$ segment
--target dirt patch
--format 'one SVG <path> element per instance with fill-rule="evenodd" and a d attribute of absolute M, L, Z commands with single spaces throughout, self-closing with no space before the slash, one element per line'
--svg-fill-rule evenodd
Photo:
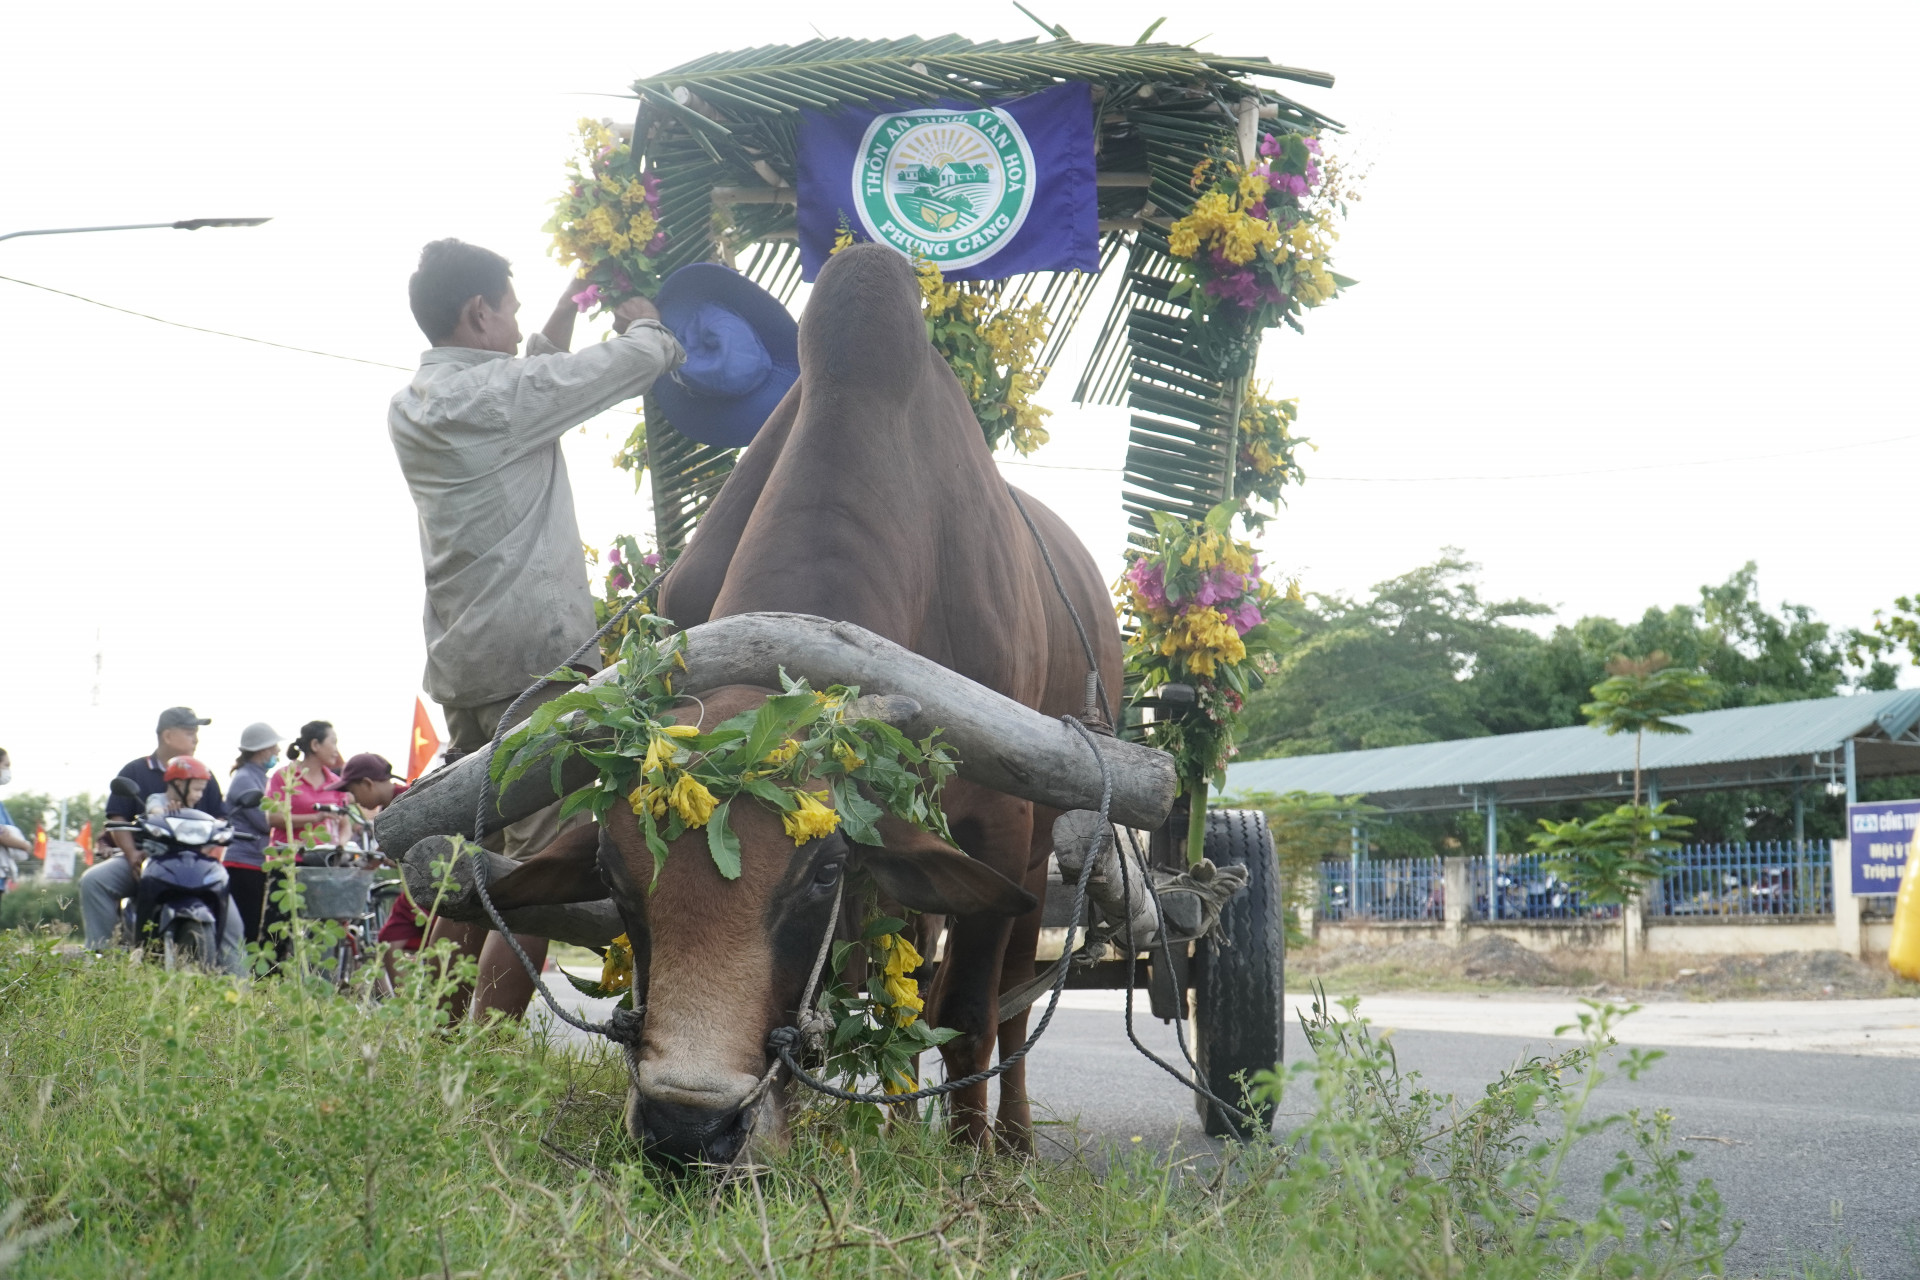
<path fill-rule="evenodd" d="M 1543 954 L 1533 951 L 1508 938 L 1495 935 L 1477 938 L 1459 949 L 1459 967 L 1463 976 L 1471 979 L 1490 980 L 1522 986 L 1557 986 L 1567 982 L 1567 976 Z"/>
<path fill-rule="evenodd" d="M 1802 951 L 1759 955 L 1720 956 L 1695 968 L 1682 968 L 1662 986 L 1694 999 L 1784 998 L 1803 999 L 1871 998 L 1912 993 L 1912 984 L 1901 983 L 1881 965 L 1868 965 L 1837 951 Z"/>
<path fill-rule="evenodd" d="M 1288 983 L 1298 990 L 1317 980 L 1333 994 L 1368 994 L 1392 991 L 1529 991 L 1631 1000 L 1838 999 L 1920 996 L 1920 985 L 1896 979 L 1879 960 L 1863 963 L 1837 951 L 1808 951 L 1755 955 L 1707 956 L 1660 953 L 1634 956 L 1632 978 L 1621 980 L 1618 952 L 1535 952 L 1508 938 L 1492 934 L 1455 949 L 1430 938 L 1380 946 L 1351 945 L 1325 949 L 1304 948 L 1288 955 Z"/>

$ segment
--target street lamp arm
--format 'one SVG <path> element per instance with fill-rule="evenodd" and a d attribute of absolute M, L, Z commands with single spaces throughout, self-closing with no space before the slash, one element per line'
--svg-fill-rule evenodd
<path fill-rule="evenodd" d="M 0 233 L 0 240 L 26 236 L 69 234 L 147 229 L 176 229 L 192 231 L 207 227 L 258 226 L 272 219 L 262 218 L 201 218 L 159 223 L 37 229 Z"/>

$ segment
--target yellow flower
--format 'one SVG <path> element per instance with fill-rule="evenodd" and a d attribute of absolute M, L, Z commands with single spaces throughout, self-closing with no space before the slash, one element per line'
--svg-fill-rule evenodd
<path fill-rule="evenodd" d="M 663 735 L 654 734 L 649 737 L 649 743 L 640 770 L 642 778 L 650 777 L 671 767 L 675 752 L 672 741 Z"/>
<path fill-rule="evenodd" d="M 858 754 L 851 745 L 843 741 L 836 741 L 833 750 L 834 757 L 844 771 L 850 773 L 861 767 L 865 762 L 863 757 Z"/>
<path fill-rule="evenodd" d="M 1238 184 L 1238 197 L 1244 205 L 1260 201 L 1269 191 L 1269 183 L 1264 175 L 1256 171 L 1249 170 L 1242 175 Z"/>
<path fill-rule="evenodd" d="M 799 752 L 800 746 L 798 741 L 790 737 L 762 757 L 760 763 L 779 767 L 791 762 Z"/>
<path fill-rule="evenodd" d="M 783 826 L 787 835 L 799 846 L 811 840 L 828 836 L 838 827 L 840 818 L 837 811 L 819 801 L 815 793 L 809 790 L 792 790 L 791 794 L 800 806 L 794 811 L 783 815 Z"/>
<path fill-rule="evenodd" d="M 1211 678 L 1216 674 L 1218 662 L 1239 663 L 1247 657 L 1244 643 L 1232 624 L 1220 610 L 1213 608 L 1198 608 L 1182 613 L 1162 639 L 1157 649 L 1162 656 L 1180 656 L 1190 672 Z"/>
<path fill-rule="evenodd" d="M 697 828 L 705 826 L 717 804 L 717 800 L 708 789 L 690 774 L 682 772 L 675 780 L 667 797 L 668 802 L 681 819 L 688 827 Z"/>
<path fill-rule="evenodd" d="M 898 1026 L 908 1026 L 924 1011 L 924 1002 L 919 993 L 917 981 L 909 976 L 921 966 L 923 959 L 911 942 L 901 934 L 880 936 L 875 942 L 887 953 L 882 972 L 882 989 Z"/>
<path fill-rule="evenodd" d="M 660 732 L 670 737 L 681 738 L 689 738 L 698 736 L 700 731 L 697 726 L 680 724 L 666 724 L 660 726 Z"/>
<path fill-rule="evenodd" d="M 664 818 L 667 806 L 667 793 L 665 788 L 652 784 L 644 784 L 629 793 L 628 799 L 631 810 L 636 817 L 649 812 L 655 819 Z"/>
<path fill-rule="evenodd" d="M 630 987 L 633 977 L 633 956 L 628 935 L 623 933 L 611 941 L 603 955 L 603 967 L 599 985 L 605 990 L 611 990 Z"/>
<path fill-rule="evenodd" d="M 839 252 L 855 243 L 854 238 L 849 226 L 843 222 L 837 229 L 832 247 L 830 251 L 830 256 Z"/>

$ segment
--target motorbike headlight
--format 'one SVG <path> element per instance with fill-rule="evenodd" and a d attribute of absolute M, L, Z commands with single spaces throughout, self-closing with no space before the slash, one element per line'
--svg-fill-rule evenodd
<path fill-rule="evenodd" d="M 217 823 L 211 819 L 189 819 L 175 818 L 170 823 L 173 837 L 182 844 L 199 845 L 207 843 L 212 836 Z"/>

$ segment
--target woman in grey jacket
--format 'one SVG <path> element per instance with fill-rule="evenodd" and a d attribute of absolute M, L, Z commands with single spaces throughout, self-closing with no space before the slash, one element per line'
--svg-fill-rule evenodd
<path fill-rule="evenodd" d="M 268 818 L 258 806 L 230 808 L 227 816 L 235 834 L 222 862 L 228 872 L 230 898 L 241 915 L 244 940 L 250 944 L 260 942 L 260 929 L 266 893 L 265 849 L 270 840 Z M 265 794 L 279 751 L 279 734 L 265 722 L 256 722 L 245 727 L 240 738 L 240 753 L 231 772 L 227 795 L 243 795 L 251 790 Z"/>

